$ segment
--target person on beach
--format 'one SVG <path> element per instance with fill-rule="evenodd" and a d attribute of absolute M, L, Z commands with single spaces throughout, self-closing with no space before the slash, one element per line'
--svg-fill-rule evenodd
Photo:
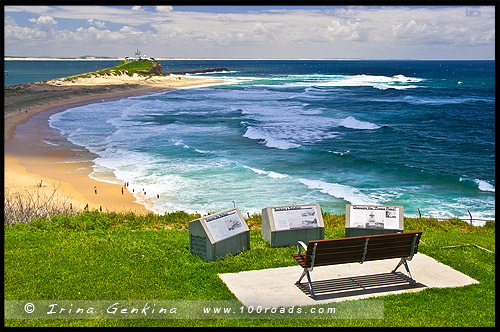
<path fill-rule="evenodd" d="M 96 195 L 97 193 L 97 188 L 98 187 L 94 186 L 94 191 Z"/>
<path fill-rule="evenodd" d="M 122 196 L 124 193 L 124 188 L 122 186 L 121 190 Z"/>

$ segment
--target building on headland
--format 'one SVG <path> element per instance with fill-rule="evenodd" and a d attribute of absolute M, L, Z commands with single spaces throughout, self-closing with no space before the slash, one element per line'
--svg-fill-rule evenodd
<path fill-rule="evenodd" d="M 146 55 L 142 55 L 138 48 L 135 53 L 135 57 L 125 57 L 125 61 L 130 62 L 128 61 L 133 61 L 146 60 L 155 61 L 155 59 L 151 57 L 147 57 Z"/>

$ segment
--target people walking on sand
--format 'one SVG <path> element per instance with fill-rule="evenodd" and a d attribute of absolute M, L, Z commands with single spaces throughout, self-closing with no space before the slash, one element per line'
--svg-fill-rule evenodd
<path fill-rule="evenodd" d="M 122 196 L 124 193 L 124 188 L 122 186 L 121 190 Z"/>
<path fill-rule="evenodd" d="M 97 188 L 98 187 L 94 186 L 94 191 L 96 195 L 97 193 Z"/>

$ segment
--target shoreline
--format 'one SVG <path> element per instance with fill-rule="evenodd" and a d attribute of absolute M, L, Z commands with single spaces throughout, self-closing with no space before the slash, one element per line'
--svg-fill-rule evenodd
<path fill-rule="evenodd" d="M 28 84 L 26 96 L 11 96 L 5 93 L 5 105 L 10 97 L 13 104 L 26 106 L 18 109 L 12 107 L 4 109 L 4 193 L 10 195 L 22 192 L 37 193 L 49 198 L 53 193 L 56 198 L 68 200 L 75 211 L 82 211 L 88 203 L 88 210 L 100 210 L 104 212 L 117 212 L 141 214 L 155 213 L 139 202 L 135 196 L 121 184 L 99 181 L 91 178 L 93 154 L 81 147 L 73 145 L 65 139 L 54 129 L 49 126 L 48 120 L 51 115 L 64 111 L 70 108 L 151 93 L 166 91 L 180 87 L 201 85 L 221 82 L 213 80 L 183 78 L 167 80 L 168 82 L 144 84 L 121 84 L 92 86 L 87 85 L 73 86 L 52 86 L 48 84 Z M 33 104 L 25 103 L 31 92 L 45 98 L 37 99 Z M 51 145 L 45 141 L 61 139 L 61 144 Z M 50 98 L 55 90 L 58 94 L 58 98 Z M 82 94 L 82 90 L 91 89 L 87 92 Z M 93 191 L 96 186 L 97 194 Z"/>

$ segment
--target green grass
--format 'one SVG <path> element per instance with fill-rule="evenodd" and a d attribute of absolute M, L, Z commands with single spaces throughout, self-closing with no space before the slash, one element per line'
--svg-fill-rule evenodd
<path fill-rule="evenodd" d="M 77 78 L 88 78 L 94 75 L 119 75 L 126 74 L 130 76 L 137 74 L 143 76 L 153 76 L 147 72 L 152 68 L 152 61 L 148 60 L 140 60 L 138 61 L 129 61 L 131 62 L 122 61 L 116 65 L 110 68 L 99 69 L 93 72 L 87 73 L 72 76 L 65 78 L 68 80 L 73 80 Z"/>
<path fill-rule="evenodd" d="M 63 216 L 35 220 L 30 224 L 17 224 L 5 227 L 4 243 L 4 296 L 6 300 L 237 300 L 217 274 L 289 266 L 297 264 L 290 255 L 296 251 L 296 247 L 270 248 L 260 234 L 260 215 L 253 215 L 246 221 L 250 228 L 250 250 L 213 262 L 207 262 L 189 252 L 188 222 L 199 217 L 182 212 L 171 213 L 164 216 L 105 213 L 94 211 L 73 217 Z M 433 219 L 405 218 L 405 231 L 422 230 L 423 234 L 419 247 L 419 251 L 479 281 L 479 284 L 457 288 L 427 289 L 419 292 L 385 296 L 377 298 L 384 301 L 384 319 L 292 319 L 270 320 L 265 319 L 187 320 L 120 319 L 104 320 L 95 319 L 83 320 L 22 320 L 6 319 L 5 326 L 298 326 L 365 327 L 378 326 L 397 327 L 420 326 L 495 326 L 495 254 L 473 245 L 495 252 L 495 223 L 489 223 L 484 227 L 475 227 L 457 219 L 441 223 Z M 343 216 L 324 214 L 326 238 L 344 237 Z"/>

